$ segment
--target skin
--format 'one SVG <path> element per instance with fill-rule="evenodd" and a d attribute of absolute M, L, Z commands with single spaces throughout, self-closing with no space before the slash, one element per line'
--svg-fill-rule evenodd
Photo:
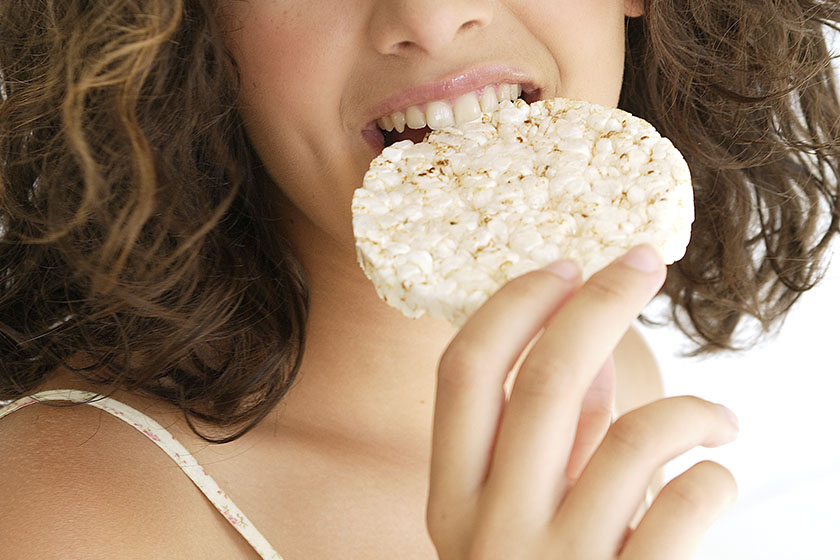
<path fill-rule="evenodd" d="M 325 403 L 334 413 L 327 429 L 334 431 L 381 430 L 381 412 L 388 412 L 393 434 L 401 434 L 408 447 L 399 453 L 413 453 L 427 443 L 432 398 L 417 399 L 417 395 L 429 395 L 435 378 L 416 372 L 434 370 L 439 356 L 455 332 L 445 323 L 428 319 L 409 321 L 380 301 L 356 261 L 349 210 L 352 195 L 374 155 L 359 133 L 370 119 L 371 106 L 398 91 L 480 63 L 503 62 L 525 67 L 543 88 L 545 97 L 572 96 L 615 107 L 618 101 L 624 58 L 624 15 L 637 9 L 618 1 L 579 2 L 571 0 L 492 2 L 472 0 L 452 3 L 361 1 L 340 4 L 348 16 L 334 18 L 335 2 L 231 2 L 224 4 L 226 36 L 243 78 L 242 111 L 251 140 L 285 197 L 277 207 L 283 231 L 307 271 L 313 300 L 304 381 L 287 406 L 287 415 L 306 417 Z M 371 399 L 369 387 L 387 387 L 386 398 Z M 472 29 L 458 31 L 468 21 L 478 22 Z"/>
<path fill-rule="evenodd" d="M 360 134 L 375 102 L 403 89 L 482 62 L 508 62 L 528 68 L 548 96 L 576 97 L 615 106 L 621 87 L 624 15 L 640 16 L 639 5 L 612 0 L 470 0 L 236 1 L 222 2 L 226 38 L 243 75 L 242 110 L 248 133 L 278 191 L 278 227 L 302 262 L 311 283 L 311 310 L 306 351 L 298 383 L 274 412 L 253 431 L 230 445 L 208 446 L 196 438 L 174 410 L 134 395 L 114 395 L 169 427 L 286 558 L 388 558 L 461 560 L 465 558 L 687 558 L 712 520 L 734 499 L 735 489 L 730 473 L 715 463 L 703 463 L 667 485 L 629 539 L 627 530 L 657 469 L 670 458 L 696 445 L 717 445 L 732 439 L 737 431 L 723 408 L 694 398 L 658 399 L 661 391 L 650 352 L 629 326 L 664 281 L 665 270 L 658 256 L 640 248 L 585 283 L 560 265 L 531 273 L 506 285 L 458 332 L 437 319 L 408 320 L 381 302 L 355 262 L 349 211 L 352 194 L 374 155 Z M 149 557 L 254 558 L 254 554 L 165 456 L 133 429 L 88 407 L 53 409 L 31 407 L 4 419 L 0 449 L 0 495 L 15 531 L 0 516 L 0 548 L 48 557 L 74 548 L 99 557 Z M 85 387 L 66 372 L 57 372 L 45 387 Z M 73 490 L 55 491 L 54 479 L 87 490 L 82 501 Z M 110 514 L 118 504 L 131 504 L 131 518 Z M 25 467 L 34 453 L 42 457 L 37 469 Z M 610 428 L 613 399 L 621 418 Z M 515 363 L 521 364 L 514 380 L 505 378 Z"/>

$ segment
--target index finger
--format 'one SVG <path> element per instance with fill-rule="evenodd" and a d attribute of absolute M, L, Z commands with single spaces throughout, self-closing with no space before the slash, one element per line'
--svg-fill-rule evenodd
<path fill-rule="evenodd" d="M 448 500 L 459 501 L 476 494 L 485 479 L 504 401 L 504 381 L 525 348 L 579 284 L 577 267 L 566 262 L 567 278 L 545 269 L 531 272 L 509 282 L 488 300 L 465 324 L 450 344 L 440 361 L 433 430 L 430 502 L 443 495 Z"/>
<path fill-rule="evenodd" d="M 562 475 L 567 465 L 584 396 L 596 375 L 632 322 L 661 286 L 665 276 L 665 267 L 657 252 L 650 246 L 638 246 L 588 280 L 553 318 L 522 364 L 501 424 L 495 456 L 487 486 L 494 501 L 510 509 L 512 504 L 520 504 L 529 511 L 515 512 L 520 518 L 529 515 L 539 519 L 550 519 L 565 491 L 566 480 Z"/>

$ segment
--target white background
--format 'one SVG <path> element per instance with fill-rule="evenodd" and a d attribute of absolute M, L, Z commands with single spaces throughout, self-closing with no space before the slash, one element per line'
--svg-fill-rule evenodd
<path fill-rule="evenodd" d="M 731 470 L 740 484 L 739 502 L 709 531 L 698 558 L 711 560 L 782 559 L 787 560 L 840 559 L 840 417 L 840 361 L 837 354 L 840 349 L 840 262 L 832 263 L 823 282 L 800 298 L 785 322 L 779 335 L 744 353 L 697 359 L 679 357 L 679 351 L 686 346 L 686 339 L 673 328 L 641 328 L 662 368 L 667 395 L 693 394 L 728 406 L 739 415 L 741 430 L 737 441 L 716 450 L 699 448 L 667 465 L 666 474 L 669 479 L 703 459 L 716 460 Z M 840 245 L 834 242 L 835 261 L 840 261 Z"/>

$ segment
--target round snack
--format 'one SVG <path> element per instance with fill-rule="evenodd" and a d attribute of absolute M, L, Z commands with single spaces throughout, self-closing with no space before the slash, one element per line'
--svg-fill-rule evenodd
<path fill-rule="evenodd" d="M 579 101 L 558 98 L 528 104 L 521 99 L 501 103 L 498 109 L 472 122 L 431 132 L 422 144 L 404 140 L 387 147 L 371 164 L 361 188 L 355 191 L 352 208 L 358 260 L 382 299 L 412 318 L 427 313 L 459 325 L 508 280 L 564 257 L 580 264 L 584 279 L 636 245 L 646 242 L 659 250 L 667 265 L 684 256 L 693 220 L 693 195 L 688 167 L 679 152 L 648 123 L 625 112 Z"/>

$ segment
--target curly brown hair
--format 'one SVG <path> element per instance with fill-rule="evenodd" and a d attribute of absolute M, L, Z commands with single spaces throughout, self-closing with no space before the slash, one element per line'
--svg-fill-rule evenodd
<path fill-rule="evenodd" d="M 243 434 L 267 414 L 288 390 L 301 363 L 309 294 L 301 268 L 271 225 L 263 176 L 236 109 L 238 80 L 235 64 L 222 43 L 213 0 L 5 0 L 0 7 L 0 265 L 0 399 L 13 399 L 32 391 L 62 364 L 105 389 L 121 389 L 154 396 L 179 406 L 195 432 L 209 441 L 227 442 Z M 706 352 L 733 347 L 733 333 L 743 317 L 755 317 L 767 331 L 820 276 L 827 242 L 838 226 L 838 164 L 840 109 L 823 31 L 839 22 L 836 3 L 808 1 L 648 0 L 645 17 L 628 20 L 626 73 L 620 106 L 653 122 L 685 154 L 695 178 L 697 219 L 686 257 L 670 269 L 664 291 L 671 299 L 676 323 Z M 198 431 L 196 421 L 223 429 L 220 438 Z"/>
<path fill-rule="evenodd" d="M 758 340 L 754 335 L 739 343 L 734 337 L 744 318 L 753 318 L 761 335 L 772 332 L 801 294 L 814 286 L 824 273 L 824 256 L 839 221 L 838 182 L 840 175 L 840 109 L 831 54 L 826 47 L 826 31 L 837 32 L 840 8 L 836 1 L 782 0 L 646 0 L 646 17 L 629 20 L 627 30 L 627 59 L 621 107 L 653 123 L 684 155 L 691 170 L 695 194 L 696 219 L 685 258 L 670 267 L 663 292 L 671 298 L 671 318 L 696 344 L 693 354 L 746 348 Z"/>

